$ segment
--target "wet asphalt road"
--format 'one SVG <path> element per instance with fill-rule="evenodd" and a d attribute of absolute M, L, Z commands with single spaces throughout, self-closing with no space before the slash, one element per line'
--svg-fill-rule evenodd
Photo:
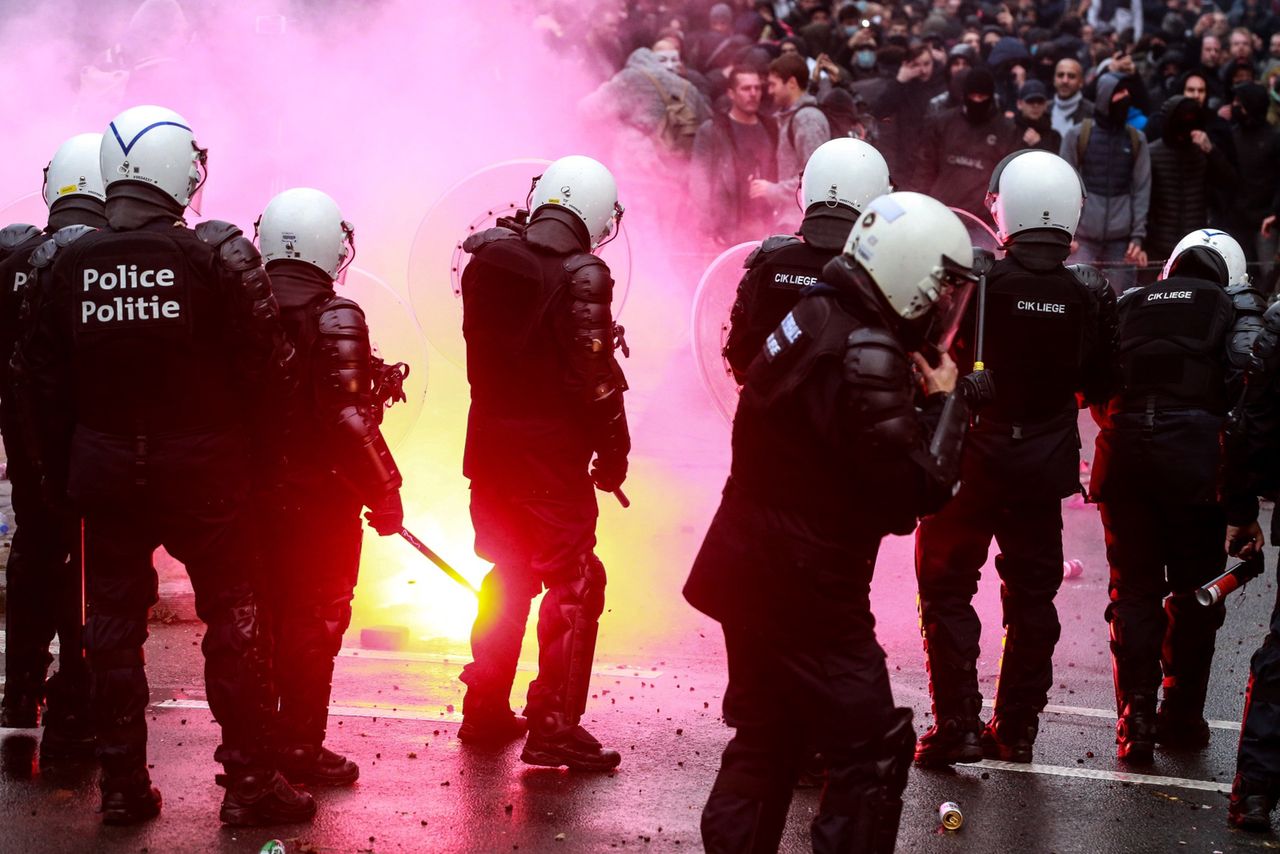
<path fill-rule="evenodd" d="M 3 775 L 0 784 L 0 852 L 255 851 L 269 838 L 283 839 L 287 851 L 699 851 L 698 816 L 728 733 L 718 717 L 724 682 L 718 629 L 710 622 L 680 629 L 652 648 L 599 662 L 585 724 L 625 758 L 616 774 L 588 775 L 524 767 L 517 746 L 490 752 L 464 748 L 455 740 L 462 694 L 456 676 L 464 651 L 456 646 L 411 653 L 382 653 L 348 647 L 338 662 L 329 745 L 359 761 L 363 778 L 351 789 L 319 791 L 320 813 L 313 825 L 248 831 L 220 828 L 215 816 L 221 792 L 213 783 L 216 728 L 201 700 L 198 623 L 156 624 L 147 649 L 152 692 L 150 757 L 166 803 L 160 819 L 134 828 L 105 828 L 97 821 L 94 769 L 85 766 L 39 767 L 33 731 L 0 730 Z M 1233 598 L 1216 659 L 1208 716 L 1216 722 L 1209 750 L 1197 755 L 1158 754 L 1148 780 L 1126 779 L 1114 756 L 1111 679 L 1102 612 L 1107 597 L 1098 516 L 1092 508 L 1066 508 L 1067 553 L 1085 561 L 1085 575 L 1065 583 L 1059 601 L 1065 631 L 1056 656 L 1056 685 L 1036 749 L 1036 766 L 1018 771 L 977 764 L 947 773 L 912 770 L 898 844 L 898 851 L 1035 852 L 1236 852 L 1280 847 L 1275 836 L 1250 836 L 1226 829 L 1225 811 L 1248 663 L 1276 595 L 1274 569 Z M 918 730 L 927 726 L 927 692 L 909 574 L 910 541 L 886 541 L 872 597 L 898 700 L 915 708 Z M 988 571 L 978 598 L 986 622 L 981 667 L 984 689 L 991 693 L 999 651 L 998 586 Z M 807 823 L 816 805 L 817 791 L 800 790 L 794 800 L 783 850 L 806 850 Z M 936 808 L 946 799 L 960 803 L 967 821 L 959 833 L 941 833 Z M 523 667 L 517 682 L 517 699 L 533 673 Z"/>

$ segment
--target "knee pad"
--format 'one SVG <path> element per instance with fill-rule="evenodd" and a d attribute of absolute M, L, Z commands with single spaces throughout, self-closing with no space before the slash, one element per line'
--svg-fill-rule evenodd
<path fill-rule="evenodd" d="M 331 657 L 336 656 L 340 650 L 342 639 L 350 623 L 352 615 L 351 598 L 342 597 L 320 605 L 316 606 L 313 612 L 320 633 L 319 637 L 325 653 Z"/>
<path fill-rule="evenodd" d="M 263 640 L 261 631 L 260 608 L 253 593 L 246 588 L 237 588 L 228 592 L 210 614 L 202 647 L 206 657 L 222 653 L 243 654 L 260 646 Z"/>

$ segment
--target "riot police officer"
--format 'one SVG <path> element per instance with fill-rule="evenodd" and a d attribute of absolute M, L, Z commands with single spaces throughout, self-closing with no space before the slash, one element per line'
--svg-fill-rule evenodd
<path fill-rule="evenodd" d="M 365 317 L 358 303 L 335 294 L 335 281 L 342 282 L 354 255 L 354 231 L 330 196 L 312 188 L 286 190 L 271 200 L 257 223 L 258 242 L 287 334 L 295 346 L 295 394 L 286 406 L 285 426 L 268 451 L 257 504 L 265 602 L 270 618 L 278 712 L 274 729 L 281 772 L 293 783 L 341 785 L 353 783 L 360 773 L 356 763 L 324 747 L 334 661 L 351 618 L 351 605 L 359 567 L 362 535 L 360 508 L 368 505 L 370 522 L 382 536 L 396 534 L 404 523 L 400 497 L 401 476 L 380 430 L 383 403 L 374 393 L 388 378 L 397 384 L 403 375 L 373 357 Z"/>
<path fill-rule="evenodd" d="M 43 195 L 49 208 L 48 224 L 42 231 L 30 226 L 11 226 L 0 233 L 0 245 L 10 245 L 8 256 L 0 265 L 0 429 L 4 438 L 16 525 L 7 567 L 5 696 L 0 711 L 0 726 L 36 727 L 42 700 L 47 704 L 40 752 L 41 760 L 92 754 L 93 743 L 88 704 L 89 685 L 81 638 L 81 589 L 78 559 L 73 559 L 74 522 L 40 495 L 39 478 L 13 392 L 8 366 L 16 343 L 30 319 L 22 298 L 34 274 L 29 256 L 38 246 L 62 228 L 105 226 L 103 183 L 99 166 L 100 133 L 77 134 L 60 146 L 45 170 Z M 51 659 L 48 648 L 56 633 L 59 639 L 59 670 L 45 682 Z"/>
<path fill-rule="evenodd" d="M 916 762 L 924 766 L 977 761 L 984 757 L 1028 763 L 1052 677 L 1052 654 L 1061 630 L 1053 600 L 1063 578 L 1061 499 L 1078 490 L 1077 393 L 1089 400 L 1104 400 L 1109 386 L 1115 303 L 1098 281 L 1085 281 L 1064 266 L 1083 203 L 1083 187 L 1074 169 L 1052 153 L 1027 149 L 1004 158 L 991 177 L 988 200 L 1005 255 L 985 275 L 985 313 L 968 321 L 957 359 L 960 369 L 981 360 L 993 379 L 995 399 L 967 436 L 959 493 L 938 513 L 923 520 L 917 533 L 917 571 L 921 619 L 936 722 L 916 748 Z M 1006 633 L 993 717 L 983 730 L 977 672 L 980 624 L 971 601 L 993 538 L 1001 551 L 994 561 L 1002 582 L 1003 621 Z"/>
<path fill-rule="evenodd" d="M 569 156 L 553 162 L 535 184 L 527 227 L 514 220 L 467 238 L 463 248 L 473 255 L 461 279 L 471 400 L 463 472 L 471 481 L 471 509 L 478 555 L 496 564 L 481 584 L 479 613 L 471 635 L 473 659 L 460 675 L 467 687 L 459 740 L 470 743 L 500 743 L 520 737 L 526 724 L 509 709 L 509 698 L 532 597 L 546 586 L 538 618 L 539 665 L 525 711 L 529 735 L 520 758 L 528 764 L 608 771 L 621 761 L 618 752 L 605 749 L 578 723 L 585 709 L 599 617 L 604 608 L 605 568 L 594 552 L 597 505 L 593 488 L 612 493 L 626 477 L 630 442 L 623 400 L 626 383 L 614 356 L 617 333 L 610 312 L 613 284 L 607 264 L 592 253 L 614 230 L 621 213 L 613 177 L 603 165 L 585 156 Z"/>
<path fill-rule="evenodd" d="M 226 769 L 217 782 L 226 788 L 219 818 L 230 825 L 309 820 L 316 808 L 311 796 L 295 791 L 276 770 L 267 746 L 269 666 L 248 577 L 252 547 L 245 511 L 250 475 L 246 457 L 246 430 L 255 397 L 269 398 L 279 391 L 270 384 L 292 357 L 258 252 L 236 227 L 214 220 L 189 230 L 181 218 L 203 182 L 205 155 L 184 117 L 164 108 L 140 105 L 120 113 L 103 136 L 99 161 L 106 186 L 107 227 L 76 237 L 61 230 L 35 253 L 40 307 L 29 338 L 17 353 L 18 386 L 41 423 L 39 456 L 48 495 L 66 495 L 82 518 L 88 613 L 85 634 L 101 780 L 103 822 L 131 824 L 158 815 L 162 800 L 148 773 L 146 746 L 148 690 L 143 655 L 148 609 L 157 599 L 157 577 L 149 558 L 162 543 L 188 570 L 206 631 L 203 643 L 208 701 L 223 734 L 215 757 Z"/>
<path fill-rule="evenodd" d="M 739 383 L 769 334 L 794 305 L 803 289 L 818 282 L 825 264 L 841 252 L 853 223 L 871 200 L 890 191 L 888 166 L 883 156 L 871 145 L 858 139 L 840 138 L 821 144 L 809 158 L 800 182 L 805 214 L 797 234 L 769 236 L 745 261 L 746 269 L 730 317 L 731 327 L 723 352 Z"/>
<path fill-rule="evenodd" d="M 1259 560 L 1265 540 L 1258 522 L 1258 494 L 1275 495 L 1280 488 L 1280 303 L 1274 303 L 1265 311 L 1263 328 L 1253 342 L 1246 404 L 1233 413 L 1227 445 L 1227 462 L 1223 496 L 1227 519 L 1226 551 Z M 1248 831 L 1271 833 L 1270 815 L 1280 797 L 1280 744 L 1275 735 L 1280 731 L 1280 597 L 1278 593 L 1267 635 L 1252 657 L 1237 762 L 1228 812 L 1228 823 Z M 1280 514 L 1272 512 L 1270 536 L 1272 544 L 1280 541 Z"/>
<path fill-rule="evenodd" d="M 874 200 L 853 227 L 843 252 L 825 266 L 821 284 L 809 289 L 766 342 L 751 366 L 734 421 L 732 469 L 721 501 L 683 591 L 690 604 L 723 624 L 730 678 L 724 701 L 724 718 L 735 730 L 702 815 L 702 837 L 708 852 L 777 851 L 794 783 L 814 747 L 821 752 L 828 770 L 826 787 L 811 829 L 815 852 L 892 852 L 915 738 L 910 708 L 895 708 L 869 602 L 869 587 L 881 538 L 911 532 L 918 518 L 949 496 L 958 469 L 959 445 L 968 416 L 963 400 L 952 394 L 957 372 L 945 351 L 971 289 L 972 250 L 964 224 L 940 202 L 917 193 L 893 193 Z M 923 397 L 912 368 L 923 377 Z"/>
<path fill-rule="evenodd" d="M 1222 231 L 1201 228 L 1180 240 L 1156 283 L 1126 292 L 1120 299 L 1118 364 L 1120 382 L 1114 396 L 1101 411 L 1091 491 L 1101 507 L 1111 574 L 1108 608 L 1118 717 L 1117 756 L 1131 762 L 1150 762 L 1156 741 L 1166 747 L 1201 748 L 1208 744 L 1209 729 L 1203 715 L 1216 633 L 1225 618 L 1225 602 L 1200 606 L 1193 592 L 1224 569 L 1225 510 L 1218 496 L 1222 438 L 1228 411 L 1241 399 L 1244 375 L 1266 303 L 1248 282 L 1245 258 L 1237 242 Z M 1163 671 L 1163 696 L 1157 717 L 1156 703 Z"/>

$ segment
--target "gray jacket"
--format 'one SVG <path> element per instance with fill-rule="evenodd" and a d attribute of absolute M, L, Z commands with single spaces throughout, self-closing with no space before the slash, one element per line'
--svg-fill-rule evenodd
<path fill-rule="evenodd" d="M 1115 182 L 1114 174 L 1130 169 L 1127 192 L 1111 195 L 1095 191 L 1087 193 L 1081 219 L 1076 233 L 1078 237 L 1093 241 L 1121 240 L 1142 242 L 1146 238 L 1151 189 L 1151 166 L 1147 142 L 1141 133 L 1130 135 L 1126 128 L 1114 130 L 1098 124 L 1095 117 L 1090 139 L 1090 150 L 1098 152 L 1098 157 L 1089 152 L 1083 164 L 1079 155 L 1081 125 L 1074 126 L 1064 134 L 1060 153 L 1081 175 L 1086 187 Z M 1110 103 L 1110 91 L 1103 93 L 1101 84 L 1098 104 Z M 1101 143 L 1107 140 L 1116 144 L 1103 147 Z M 1131 149 L 1134 140 L 1137 145 L 1136 150 Z"/>
<path fill-rule="evenodd" d="M 813 95 L 805 94 L 789 108 L 776 114 L 778 129 L 777 163 L 779 180 L 770 199 L 775 208 L 784 211 L 794 207 L 794 199 L 805 164 L 816 149 L 831 138 L 830 124 Z M 794 221 L 799 222 L 800 216 L 798 211 Z"/>

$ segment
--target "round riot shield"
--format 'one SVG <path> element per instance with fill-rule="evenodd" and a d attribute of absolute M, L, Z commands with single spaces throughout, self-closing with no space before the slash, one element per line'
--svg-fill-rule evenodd
<path fill-rule="evenodd" d="M 353 266 L 348 272 L 345 284 L 339 288 L 339 295 L 349 297 L 357 302 L 365 313 L 374 353 L 390 366 L 402 361 L 409 365 L 410 371 L 404 382 L 405 401 L 395 403 L 384 411 L 382 431 L 390 447 L 397 448 L 409 437 L 421 414 L 427 390 L 428 370 L 428 351 L 425 338 L 408 305 L 384 282 L 369 272 Z"/>
<path fill-rule="evenodd" d="M 482 169 L 463 179 L 442 195 L 427 212 L 415 233 L 409 257 L 408 284 L 411 303 L 428 340 L 451 362 L 459 366 L 465 363 L 465 349 L 462 334 L 461 276 L 470 257 L 461 247 L 467 235 L 494 226 L 499 217 L 514 216 L 517 211 L 525 208 L 533 181 L 551 161 L 527 158 L 502 162 Z M 615 320 L 620 317 L 626 300 L 631 274 L 631 250 L 624 217 L 618 237 L 600 248 L 598 253 L 608 264 L 615 282 L 613 313 Z"/>
<path fill-rule="evenodd" d="M 737 288 L 743 276 L 745 259 L 761 244 L 757 241 L 750 241 L 728 248 L 709 264 L 699 282 L 694 299 L 692 319 L 692 343 L 696 363 L 705 388 L 725 420 L 731 423 L 736 410 L 739 388 L 727 361 L 722 354 L 730 328 L 730 314 L 736 298 Z"/>
<path fill-rule="evenodd" d="M 27 223 L 43 228 L 48 221 L 48 211 L 42 193 L 33 192 L 14 199 L 0 209 L 0 228 L 17 223 Z"/>

